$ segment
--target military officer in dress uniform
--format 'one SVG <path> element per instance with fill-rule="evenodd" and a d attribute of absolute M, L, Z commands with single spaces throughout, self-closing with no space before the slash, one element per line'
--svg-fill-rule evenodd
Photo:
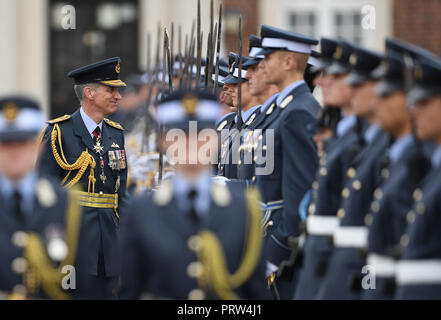
<path fill-rule="evenodd" d="M 62 189 L 58 185 L 40 176 L 36 169 L 39 144 L 38 134 L 44 128 L 44 116 L 37 103 L 25 97 L 20 96 L 0 97 L 0 257 L 0 299 L 66 299 L 82 296 L 84 282 L 79 281 L 82 275 L 78 266 L 79 257 L 84 253 L 78 247 L 82 211 L 73 194 Z"/>
<path fill-rule="evenodd" d="M 260 299 L 269 298 L 269 292 L 265 284 L 265 263 L 262 250 L 263 238 L 260 224 L 262 216 L 258 203 L 258 192 L 255 188 L 247 189 L 241 185 L 217 182 L 210 177 L 210 167 L 200 157 L 190 164 L 187 155 L 176 160 L 176 174 L 169 180 L 164 180 L 158 190 L 150 194 L 145 194 L 135 199 L 123 219 L 121 248 L 123 261 L 121 297 L 130 299 L 149 298 L 193 299 Z M 201 154 L 201 148 L 216 149 L 217 137 L 214 124 L 221 107 L 211 94 L 198 91 L 174 93 L 159 104 L 158 120 L 165 126 L 164 134 L 161 138 L 161 145 L 165 153 L 170 143 L 166 143 L 165 136 L 169 130 L 179 130 L 183 135 L 178 147 L 190 154 Z M 194 143 L 188 134 L 190 121 L 196 122 L 198 130 L 213 128 L 214 138 L 207 142 Z M 186 147 L 195 145 L 194 149 Z"/>
<path fill-rule="evenodd" d="M 122 126 L 104 117 L 117 111 L 118 102 L 121 98 L 118 88 L 126 86 L 120 79 L 121 59 L 116 57 L 108 59 L 74 70 L 67 75 L 75 81 L 75 91 L 82 106 L 73 114 L 51 120 L 44 134 L 43 143 L 44 150 L 41 157 L 40 166 L 43 173 L 61 180 L 65 188 L 70 188 L 79 183 L 84 191 L 79 193 L 80 203 L 84 208 L 84 225 L 86 241 L 89 253 L 87 265 L 93 290 L 90 294 L 90 298 L 111 298 L 117 287 L 117 278 L 120 272 L 117 246 L 119 230 L 119 207 L 123 206 L 126 192 L 127 170 L 123 130 Z"/>
<path fill-rule="evenodd" d="M 334 247 L 325 278 L 320 287 L 317 297 L 321 299 L 361 299 L 361 289 L 362 269 L 365 263 L 365 252 L 367 236 L 367 229 L 365 225 L 365 217 L 368 212 L 374 191 L 380 184 L 382 179 L 381 170 L 386 167 L 385 154 L 389 140 L 387 135 L 382 132 L 378 122 L 378 99 L 374 94 L 373 89 L 378 82 L 370 73 L 381 63 L 381 54 L 354 45 L 349 60 L 352 70 L 346 82 L 354 87 L 352 103 L 355 114 L 368 120 L 372 125 L 366 130 L 365 134 L 367 145 L 364 150 L 357 155 L 358 160 L 353 161 L 359 166 L 349 168 L 346 173 L 348 177 L 341 192 L 342 198 L 337 214 L 339 220 L 333 232 L 333 243 Z"/>
<path fill-rule="evenodd" d="M 298 208 L 300 201 L 311 185 L 318 164 L 317 151 L 313 140 L 317 127 L 317 116 L 321 106 L 313 97 L 307 85 L 303 79 L 312 45 L 316 45 L 319 41 L 300 34 L 262 25 L 261 30 L 262 45 L 263 49 L 259 54 L 266 56 L 258 67 L 263 69 L 266 83 L 275 85 L 280 93 L 274 102 L 268 108 L 264 122 L 259 125 L 260 132 L 255 130 L 253 135 L 257 144 L 256 177 L 256 183 L 262 194 L 263 201 L 262 206 L 266 211 L 263 225 L 267 232 L 267 245 L 269 249 L 268 274 L 272 274 L 271 279 L 282 261 L 289 258 L 291 248 L 288 243 L 289 237 L 299 237 L 299 221 Z M 279 282 L 279 291 L 281 298 L 292 298 L 291 279 L 287 279 L 284 286 Z"/>
<path fill-rule="evenodd" d="M 375 289 L 363 291 L 365 299 L 393 299 L 395 295 L 395 259 L 399 258 L 402 250 L 397 250 L 401 238 L 406 231 L 407 221 L 415 220 L 415 214 L 410 210 L 413 202 L 412 194 L 420 182 L 414 180 L 415 173 L 410 173 L 412 163 L 423 153 L 422 145 L 412 133 L 412 118 L 406 102 L 405 64 L 403 54 L 394 48 L 406 50 L 408 48 L 394 39 L 386 39 L 386 55 L 381 66 L 374 71 L 374 76 L 382 79 L 376 90 L 376 94 L 380 96 L 379 117 L 382 128 L 392 136 L 393 142 L 388 151 L 388 167 L 383 170 L 389 172 L 382 185 L 374 191 L 374 199 L 368 214 L 365 219 L 366 226 L 369 227 L 367 264 L 373 267 L 375 271 Z"/>
<path fill-rule="evenodd" d="M 338 223 L 337 212 L 340 206 L 342 189 L 347 178 L 346 173 L 350 165 L 350 150 L 357 141 L 357 136 L 355 129 L 357 119 L 352 110 L 352 103 L 353 88 L 346 83 L 350 70 L 349 57 L 352 51 L 352 46 L 330 39 L 321 39 L 322 56 L 316 69 L 323 70 L 323 75 L 320 81 L 323 95 L 323 101 L 326 106 L 332 105 L 339 108 L 344 116 L 338 123 L 335 134 L 330 140 L 320 160 L 320 167 L 317 173 L 317 178 L 312 185 L 312 202 L 309 207 L 309 214 L 306 221 L 306 230 L 307 236 L 303 249 L 303 263 L 299 278 L 299 282 L 293 299 L 314 299 L 325 274 L 332 250 L 330 239 Z M 337 63 L 340 68 L 335 68 Z"/>
<path fill-rule="evenodd" d="M 413 107 L 413 111 L 416 121 L 416 130 L 419 138 L 429 140 L 437 145 L 431 159 L 432 168 L 422 183 L 422 187 L 415 190 L 413 194 L 414 203 L 409 214 L 408 227 L 406 233 L 400 238 L 400 244 L 403 251 L 401 259 L 396 267 L 397 299 L 441 299 L 441 250 L 440 231 L 441 166 L 441 60 L 418 49 L 419 52 L 412 52 L 414 69 L 414 83 L 410 91 L 407 95 L 408 104 Z"/>

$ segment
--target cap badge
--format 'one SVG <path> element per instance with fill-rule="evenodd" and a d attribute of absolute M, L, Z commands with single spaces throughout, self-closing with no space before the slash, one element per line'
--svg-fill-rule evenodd
<path fill-rule="evenodd" d="M 183 98 L 182 103 L 187 113 L 190 114 L 190 115 L 195 113 L 197 104 L 198 103 L 198 99 L 192 95 L 189 95 Z"/>
<path fill-rule="evenodd" d="M 115 68 L 116 73 L 119 74 L 120 74 L 120 63 L 119 61 Z"/>
<path fill-rule="evenodd" d="M 333 57 L 335 58 L 333 59 L 340 59 L 342 57 L 343 51 L 341 46 L 337 46 L 336 49 L 336 50 Z"/>
<path fill-rule="evenodd" d="M 13 102 L 8 102 L 4 105 L 3 110 L 3 115 L 6 120 L 10 123 L 14 121 L 17 117 L 19 110 L 17 105 Z"/>
<path fill-rule="evenodd" d="M 420 66 L 416 66 L 414 72 L 415 79 L 419 81 L 422 80 L 423 76 L 423 72 Z"/>

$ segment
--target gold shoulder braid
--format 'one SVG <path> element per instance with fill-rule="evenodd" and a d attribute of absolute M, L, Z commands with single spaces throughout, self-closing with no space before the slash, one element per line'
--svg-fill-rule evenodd
<path fill-rule="evenodd" d="M 95 191 L 95 184 L 96 180 L 94 176 L 94 168 L 96 167 L 96 163 L 92 155 L 89 154 L 87 148 L 82 153 L 79 157 L 74 164 L 69 164 L 65 158 L 62 146 L 61 137 L 61 131 L 57 123 L 55 123 L 51 135 L 51 141 L 52 151 L 55 159 L 58 165 L 64 170 L 68 171 L 68 173 L 62 181 L 62 183 L 66 189 L 69 189 L 79 181 L 85 172 L 90 165 L 90 171 L 88 189 L 88 193 L 92 192 L 93 194 Z M 79 171 L 74 178 L 68 183 L 66 183 L 72 171 L 77 170 Z M 60 148 L 60 154 L 58 153 L 55 141 L 57 140 Z"/>
<path fill-rule="evenodd" d="M 104 121 L 109 125 L 113 127 L 122 131 L 124 131 L 124 128 L 118 123 L 110 120 L 106 118 L 104 118 Z"/>
<path fill-rule="evenodd" d="M 218 238 L 213 232 L 206 230 L 199 233 L 200 241 L 197 252 L 199 261 L 203 264 L 203 273 L 200 279 L 201 286 L 209 286 L 221 299 L 230 300 L 240 298 L 232 291 L 245 283 L 252 275 L 258 263 L 261 252 L 263 240 L 263 235 L 260 223 L 262 218 L 262 214 L 258 204 L 260 197 L 259 193 L 255 187 L 250 187 L 246 192 L 246 196 L 247 206 L 250 217 L 248 220 L 250 224 L 247 229 L 248 231 L 248 236 L 244 253 L 243 258 L 240 265 L 234 274 L 229 273 L 223 248 Z"/>
<path fill-rule="evenodd" d="M 29 267 L 26 272 L 26 278 L 29 279 L 35 278 L 39 280 L 33 283 L 34 288 L 26 284 L 32 294 L 40 284 L 47 295 L 52 299 L 69 299 L 69 296 L 61 286 L 62 280 L 65 275 L 62 272 L 63 267 L 69 265 L 74 266 L 77 249 L 82 215 L 82 211 L 74 191 L 69 191 L 66 216 L 66 243 L 68 250 L 66 257 L 58 267 L 53 262 L 47 255 L 43 242 L 38 234 L 29 232 L 24 249 L 24 258 L 28 261 Z"/>

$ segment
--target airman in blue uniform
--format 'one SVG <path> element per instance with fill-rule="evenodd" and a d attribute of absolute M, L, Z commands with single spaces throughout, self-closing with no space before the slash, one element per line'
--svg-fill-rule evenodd
<path fill-rule="evenodd" d="M 349 60 L 352 70 L 346 82 L 354 87 L 354 94 L 352 100 L 354 113 L 367 119 L 370 125 L 365 132 L 366 147 L 359 153 L 354 161 L 354 167 L 350 167 L 347 172 L 348 178 L 341 193 L 342 197 L 340 207 L 337 211 L 339 222 L 333 233 L 333 243 L 334 247 L 325 278 L 319 289 L 317 299 L 359 299 L 362 291 L 358 290 L 361 285 L 362 270 L 365 258 L 361 251 L 366 248 L 367 230 L 364 221 L 372 199 L 374 190 L 379 186 L 382 180 L 382 170 L 387 164 L 385 160 L 385 152 L 389 142 L 389 137 L 381 131 L 378 121 L 378 99 L 374 94 L 373 89 L 378 81 L 371 76 L 371 72 L 381 63 L 381 54 L 354 45 Z"/>
<path fill-rule="evenodd" d="M 299 34 L 264 25 L 260 28 L 263 50 L 257 54 L 266 56 L 258 67 L 263 69 L 266 84 L 275 84 L 278 88 L 279 94 L 275 100 L 265 112 L 266 117 L 253 133 L 253 142 L 257 143 L 256 176 L 256 184 L 261 192 L 263 201 L 262 206 L 266 211 L 263 224 L 267 234 L 266 239 L 266 244 L 268 248 L 268 275 L 272 274 L 269 280 L 275 280 L 274 275 L 282 261 L 287 260 L 291 254 L 290 237 L 297 238 L 300 233 L 299 227 L 300 219 L 298 212 L 298 208 L 300 201 L 311 186 L 318 163 L 317 152 L 313 139 L 317 128 L 317 117 L 320 107 L 318 103 L 312 96 L 309 88 L 303 79 L 312 45 L 316 45 L 318 41 L 312 38 Z M 287 299 L 292 298 L 291 278 L 289 274 L 286 279 L 278 281 L 280 297 Z"/>
<path fill-rule="evenodd" d="M 412 107 L 416 122 L 416 131 L 419 138 L 431 141 L 435 144 L 436 148 L 432 155 L 431 162 L 432 169 L 428 173 L 422 183 L 422 187 L 414 190 L 413 195 L 414 204 L 408 214 L 408 226 L 406 231 L 399 240 L 403 252 L 401 258 L 396 267 L 397 299 L 441 299 L 441 280 L 440 276 L 441 266 L 440 233 L 441 165 L 441 149 L 440 145 L 441 139 L 441 59 L 423 51 L 412 48 L 408 54 L 413 60 L 413 85 L 407 95 L 408 104 Z"/>
<path fill-rule="evenodd" d="M 38 135 L 44 127 L 44 116 L 37 103 L 25 97 L 20 96 L 0 97 L 0 243 L 0 298 L 5 299 L 61 299 L 80 298 L 86 286 L 79 262 L 85 252 L 80 249 L 79 240 L 82 210 L 73 194 L 62 189 L 55 183 L 41 176 L 35 168 L 39 145 Z"/>
<path fill-rule="evenodd" d="M 258 203 L 258 192 L 255 188 L 247 189 L 242 185 L 217 182 L 210 177 L 209 165 L 204 163 L 198 158 L 194 164 L 187 163 L 187 159 L 180 159 L 175 168 L 175 175 L 169 180 L 164 180 L 157 191 L 140 196 L 133 201 L 122 221 L 122 284 L 120 296 L 128 299 L 151 298 L 188 299 L 261 299 L 270 298 L 268 289 L 265 282 L 265 263 L 263 251 L 263 237 L 260 224 L 262 216 Z M 186 134 L 189 130 L 189 121 L 196 121 L 198 130 L 213 128 L 221 107 L 210 93 L 195 92 L 175 92 L 159 104 L 158 121 L 165 126 L 165 132 L 171 129 L 180 129 L 185 137 L 184 141 L 191 145 L 191 136 Z M 161 147 L 166 149 L 168 145 L 162 136 Z M 169 116 L 180 113 L 179 117 Z"/>

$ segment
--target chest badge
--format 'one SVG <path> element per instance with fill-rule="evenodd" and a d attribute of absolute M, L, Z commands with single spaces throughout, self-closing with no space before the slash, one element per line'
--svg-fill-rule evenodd
<path fill-rule="evenodd" d="M 113 142 L 111 146 L 111 148 L 119 149 L 120 148 L 119 145 L 114 142 Z"/>

